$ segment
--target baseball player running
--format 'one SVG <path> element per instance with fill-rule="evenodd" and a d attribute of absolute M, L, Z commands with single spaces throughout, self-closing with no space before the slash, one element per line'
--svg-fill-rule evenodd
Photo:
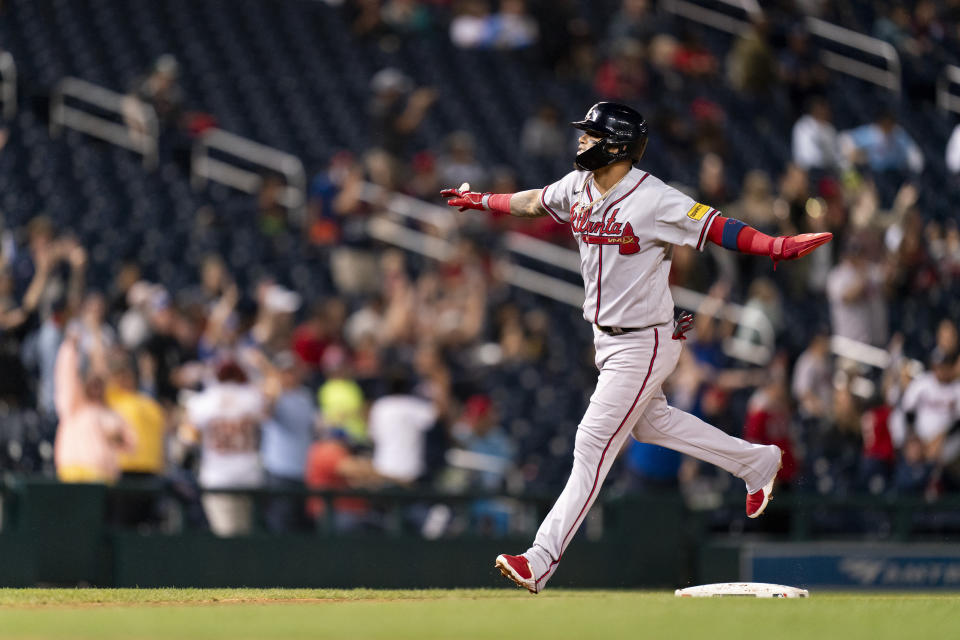
<path fill-rule="evenodd" d="M 691 415 L 668 405 L 660 386 L 677 365 L 686 326 L 673 327 L 674 305 L 668 284 L 671 245 L 686 245 L 702 250 L 708 240 L 731 250 L 770 257 L 775 261 L 799 258 L 832 239 L 830 232 L 773 238 L 690 198 L 634 165 L 644 155 L 648 130 L 641 114 L 625 105 L 602 101 L 591 108 L 583 120 L 571 124 L 582 132 L 573 172 L 545 188 L 505 194 L 471 192 L 468 185 L 442 191 L 452 207 L 507 213 L 520 217 L 552 216 L 559 223 L 569 223 L 580 248 L 582 276 L 585 288 L 584 318 L 593 325 L 599 380 L 576 433 L 573 469 L 564 489 L 541 525 L 532 546 L 522 555 L 499 555 L 495 563 L 504 576 L 535 594 L 543 590 L 584 518 L 627 437 L 667 447 L 718 466 L 746 481 L 746 515 L 754 519 L 764 511 L 771 497 L 782 453 L 777 447 L 752 444 L 729 435 Z"/>

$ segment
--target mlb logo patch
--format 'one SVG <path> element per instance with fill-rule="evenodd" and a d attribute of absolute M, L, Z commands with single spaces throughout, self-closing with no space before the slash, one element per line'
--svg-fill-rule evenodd
<path fill-rule="evenodd" d="M 695 203 L 693 207 L 688 211 L 686 215 L 690 218 L 696 221 L 700 221 L 704 216 L 707 212 L 711 210 L 709 206 L 699 203 Z"/>

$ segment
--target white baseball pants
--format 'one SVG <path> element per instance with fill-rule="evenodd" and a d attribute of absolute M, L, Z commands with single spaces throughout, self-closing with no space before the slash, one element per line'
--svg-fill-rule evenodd
<path fill-rule="evenodd" d="M 538 590 L 542 589 L 553 574 L 564 552 L 596 498 L 607 474 L 626 439 L 631 435 L 639 441 L 660 445 L 713 464 L 744 480 L 749 493 L 759 489 L 772 479 L 777 472 L 780 458 L 779 450 L 774 446 L 755 445 L 729 435 L 693 416 L 668 405 L 660 386 L 677 365 L 683 342 L 672 339 L 672 323 L 618 336 L 610 336 L 595 329 L 596 363 L 600 371 L 598 384 L 576 434 L 573 467 L 566 486 L 540 527 L 533 545 L 524 555 L 530 563 Z"/>

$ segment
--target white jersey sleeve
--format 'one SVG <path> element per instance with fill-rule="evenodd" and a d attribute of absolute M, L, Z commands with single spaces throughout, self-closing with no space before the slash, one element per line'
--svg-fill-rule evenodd
<path fill-rule="evenodd" d="M 904 393 L 900 405 L 901 409 L 905 412 L 917 411 L 919 401 L 925 386 L 927 386 L 925 376 L 921 376 L 911 381 Z"/>
<path fill-rule="evenodd" d="M 558 181 L 543 188 L 540 195 L 540 203 L 553 219 L 561 223 L 570 223 L 570 209 L 583 187 L 589 174 L 581 171 L 572 171 Z"/>
<path fill-rule="evenodd" d="M 656 208 L 655 234 L 660 241 L 675 245 L 685 245 L 702 251 L 705 245 L 710 225 L 719 212 L 708 205 L 697 203 L 693 199 L 674 188 L 662 183 L 659 202 Z"/>

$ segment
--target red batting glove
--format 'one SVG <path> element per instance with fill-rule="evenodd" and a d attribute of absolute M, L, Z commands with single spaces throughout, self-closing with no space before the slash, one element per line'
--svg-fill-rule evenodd
<path fill-rule="evenodd" d="M 808 254 L 818 247 L 832 240 L 833 234 L 828 232 L 802 234 L 795 236 L 783 236 L 775 238 L 770 253 L 775 263 L 780 260 L 790 260 L 802 257 Z"/>
<path fill-rule="evenodd" d="M 469 209 L 481 210 L 482 211 L 487 209 L 483 202 L 484 193 L 469 191 L 469 185 L 465 184 L 459 189 L 448 188 L 441 191 L 441 197 L 448 198 L 447 205 L 454 207 L 459 207 L 459 211 L 465 211 Z"/>

